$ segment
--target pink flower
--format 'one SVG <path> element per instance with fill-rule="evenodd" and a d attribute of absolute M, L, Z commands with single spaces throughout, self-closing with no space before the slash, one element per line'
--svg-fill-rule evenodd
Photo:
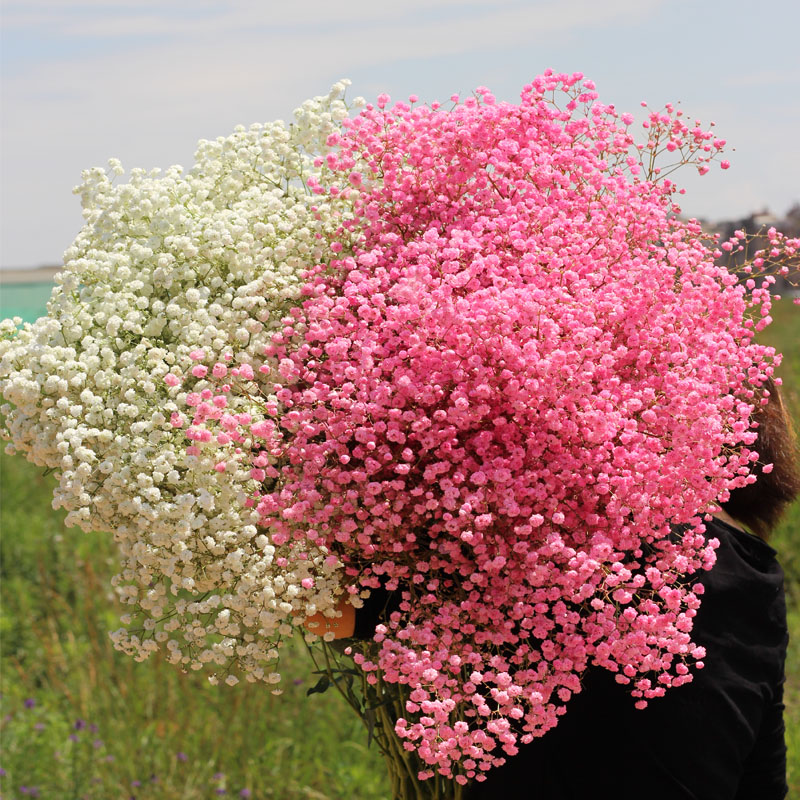
<path fill-rule="evenodd" d="M 446 109 L 396 103 L 385 94 L 335 133 L 336 153 L 320 161 L 339 185 L 311 185 L 315 193 L 350 198 L 354 215 L 328 245 L 336 258 L 310 271 L 298 305 L 270 333 L 255 391 L 232 380 L 221 395 L 207 389 L 185 396 L 197 414 L 187 435 L 193 442 L 240 443 L 248 479 L 262 484 L 251 502 L 275 546 L 308 542 L 328 548 L 327 566 L 343 566 L 353 593 L 385 585 L 401 594 L 400 609 L 376 631 L 375 660 L 354 656 L 369 680 L 405 684 L 410 699 L 396 733 L 429 767 L 422 774 L 477 778 L 524 743 L 557 725 L 590 663 L 611 670 L 640 705 L 689 680 L 702 652 L 690 639 L 702 588 L 691 576 L 713 564 L 716 542 L 705 540 L 699 516 L 732 489 L 745 483 L 751 467 L 755 395 L 775 361 L 774 351 L 753 341 L 752 330 L 769 323 L 771 283 L 756 278 L 741 287 L 715 261 L 720 252 L 738 249 L 739 241 L 708 248 L 698 223 L 681 221 L 674 199 L 681 190 L 649 164 L 665 149 L 704 172 L 724 142 L 671 107 L 645 113 L 646 140 L 637 143 L 629 130 L 634 118 L 599 102 L 594 85 L 580 74 L 547 72 L 523 88 L 519 104 L 499 103 L 486 88 Z M 225 413 L 240 390 L 254 402 L 253 414 Z M 250 364 L 230 368 L 232 378 L 256 379 Z M 224 379 L 228 368 L 216 363 L 211 376 Z M 791 248 L 776 233 L 770 249 Z M 197 364 L 191 374 L 203 379 L 208 368 Z"/>

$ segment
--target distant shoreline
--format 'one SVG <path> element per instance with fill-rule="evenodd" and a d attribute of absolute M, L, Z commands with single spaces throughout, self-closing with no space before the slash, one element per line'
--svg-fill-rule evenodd
<path fill-rule="evenodd" d="M 5 284 L 36 283 L 53 282 L 54 275 L 62 270 L 62 267 L 39 267 L 41 268 L 23 269 L 0 269 L 0 285 Z"/>

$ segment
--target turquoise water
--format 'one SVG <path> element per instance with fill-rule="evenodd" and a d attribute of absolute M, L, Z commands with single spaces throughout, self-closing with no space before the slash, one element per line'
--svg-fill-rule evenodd
<path fill-rule="evenodd" d="M 47 281 L 45 282 L 15 283 L 7 283 L 0 285 L 0 319 L 17 316 L 21 317 L 25 322 L 33 322 L 39 317 L 47 314 L 46 305 L 53 287 L 53 282 Z"/>

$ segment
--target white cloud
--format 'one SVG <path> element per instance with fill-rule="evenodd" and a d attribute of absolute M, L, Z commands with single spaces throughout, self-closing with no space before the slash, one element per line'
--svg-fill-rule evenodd
<path fill-rule="evenodd" d="M 792 85 L 796 86 L 800 81 L 800 71 L 796 67 L 792 69 L 759 69 L 737 73 L 726 78 L 726 84 L 732 88 L 749 87 L 770 87 Z"/>
<path fill-rule="evenodd" d="M 332 25 L 370 25 L 422 16 L 435 20 L 445 10 L 452 16 L 445 24 L 451 24 L 453 11 L 481 17 L 494 17 L 510 9 L 520 11 L 530 20 L 532 16 L 552 17 L 553 13 L 572 24 L 592 8 L 615 17 L 614 1 L 602 8 L 591 2 L 556 3 L 551 0 L 435 0 L 405 0 L 401 3 L 382 3 L 371 0 L 351 0 L 335 3 L 324 0 L 304 0 L 302 7 L 286 2 L 251 2 L 247 0 L 230 0 L 223 4 L 216 2 L 181 2 L 165 3 L 149 0 L 134 4 L 110 3 L 104 0 L 76 3 L 42 0 L 29 2 L 6 4 L 4 25 L 8 28 L 55 28 L 68 35 L 95 36 L 126 36 L 157 31 L 159 35 L 216 33 L 220 35 L 241 31 Z M 654 0 L 638 2 L 629 1 L 622 4 L 631 13 L 654 6 Z"/>
<path fill-rule="evenodd" d="M 585 0 L 533 2 L 522 0 L 408 0 L 404 3 L 310 0 L 299 3 L 203 2 L 183 3 L 143 0 L 134 4 L 89 0 L 80 4 L 57 0 L 28 0 L 4 6 L 5 35 L 40 36 L 46 48 L 53 39 L 61 46 L 20 63 L 4 77 L 3 182 L 3 267 L 55 259 L 78 228 L 77 202 L 68 195 L 82 169 L 118 155 L 128 167 L 188 163 L 196 139 L 227 133 L 234 125 L 285 116 L 308 95 L 324 92 L 336 78 L 353 77 L 355 93 L 369 95 L 385 90 L 398 97 L 413 90 L 427 100 L 447 98 L 452 91 L 468 91 L 481 82 L 491 85 L 499 95 L 513 98 L 523 83 L 545 66 L 589 71 L 588 63 L 600 64 L 608 74 L 601 88 L 605 99 L 618 98 L 646 83 L 656 68 L 643 60 L 641 74 L 628 70 L 625 50 L 614 50 L 611 41 L 647 41 L 665 4 L 654 0 Z M 757 123 L 733 112 L 734 127 L 758 129 Z M 791 140 L 792 121 L 782 120 L 776 134 Z M 509 71 L 502 57 L 517 52 L 520 66 Z M 697 85 L 695 96 L 712 95 L 714 87 Z M 90 43 L 83 54 L 75 43 Z"/>
<path fill-rule="evenodd" d="M 134 5 L 110 4 L 102 0 L 77 4 L 77 11 L 72 3 L 43 0 L 39 2 L 7 5 L 4 22 L 6 29 L 56 29 L 62 36 L 106 39 L 110 37 L 128 38 L 152 35 L 167 39 L 177 37 L 183 41 L 210 35 L 222 46 L 235 43 L 228 36 L 267 35 L 273 32 L 297 31 L 303 35 L 326 28 L 332 34 L 350 28 L 375 37 L 391 50 L 428 43 L 434 35 L 437 47 L 462 50 L 481 44 L 489 47 L 519 41 L 521 36 L 531 36 L 535 39 L 554 31 L 578 27 L 640 21 L 661 4 L 662 0 L 607 0 L 602 4 L 589 0 L 574 0 L 568 3 L 551 0 L 494 0 L 490 3 L 479 0 L 406 0 L 402 3 L 380 3 L 373 0 L 349 0 L 335 4 L 325 0 L 305 0 L 300 8 L 292 3 L 254 3 L 237 0 L 223 4 L 195 2 L 166 4 L 148 1 Z"/>

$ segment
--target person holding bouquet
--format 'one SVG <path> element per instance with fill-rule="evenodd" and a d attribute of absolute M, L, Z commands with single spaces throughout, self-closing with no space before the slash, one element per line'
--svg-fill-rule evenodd
<path fill-rule="evenodd" d="M 518 103 L 499 102 L 485 86 L 451 104 L 377 101 L 344 103 L 345 81 L 296 110 L 294 122 L 238 127 L 230 137 L 200 142 L 192 170 L 133 171 L 125 184 L 120 163 L 88 171 L 80 188 L 87 222 L 66 257 L 45 317 L 30 325 L 0 321 L 2 433 L 27 459 L 58 472 L 55 504 L 68 509 L 68 524 L 113 532 L 121 557 L 114 588 L 125 609 L 114 646 L 142 661 L 158 651 L 182 670 L 208 670 L 211 682 L 262 681 L 278 693 L 280 648 L 304 624 L 306 643 L 324 658 L 321 681 L 341 690 L 383 749 L 396 799 L 546 792 L 564 797 L 588 787 L 618 787 L 617 795 L 732 797 L 752 784 L 780 791 L 780 684 L 786 630 L 778 568 L 768 544 L 736 528 L 740 522 L 763 535 L 798 487 L 772 377 L 781 357 L 754 337 L 770 320 L 771 286 L 800 245 L 770 228 L 755 255 L 745 254 L 741 282 L 718 259 L 747 250 L 744 231 L 722 243 L 679 215 L 674 169 L 722 167 L 725 141 L 672 105 L 644 112 L 641 139 L 633 134 L 634 117 L 599 101 L 593 81 L 548 70 L 523 87 Z M 363 638 L 340 663 L 328 642 L 354 633 Z M 711 519 L 722 503 L 731 520 Z"/>
<path fill-rule="evenodd" d="M 720 539 L 715 566 L 700 579 L 705 589 L 692 634 L 708 653 L 691 683 L 673 690 L 642 709 L 635 709 L 627 692 L 604 670 L 588 669 L 578 693 L 555 728 L 524 747 L 506 763 L 487 772 L 485 781 L 472 783 L 465 796 L 470 800 L 582 800 L 590 795 L 655 800 L 776 800 L 787 795 L 783 708 L 784 663 L 788 638 L 782 570 L 767 539 L 788 505 L 800 496 L 800 476 L 792 427 L 774 380 L 767 383 L 771 401 L 758 412 L 758 454 L 774 468 L 750 485 L 733 491 L 721 510 L 706 522 L 706 536 Z M 338 639 L 372 639 L 377 625 L 398 608 L 398 594 L 377 588 L 359 610 L 343 598 L 338 607 L 341 616 L 331 619 L 318 615 L 305 621 L 310 630 L 328 629 Z"/>

